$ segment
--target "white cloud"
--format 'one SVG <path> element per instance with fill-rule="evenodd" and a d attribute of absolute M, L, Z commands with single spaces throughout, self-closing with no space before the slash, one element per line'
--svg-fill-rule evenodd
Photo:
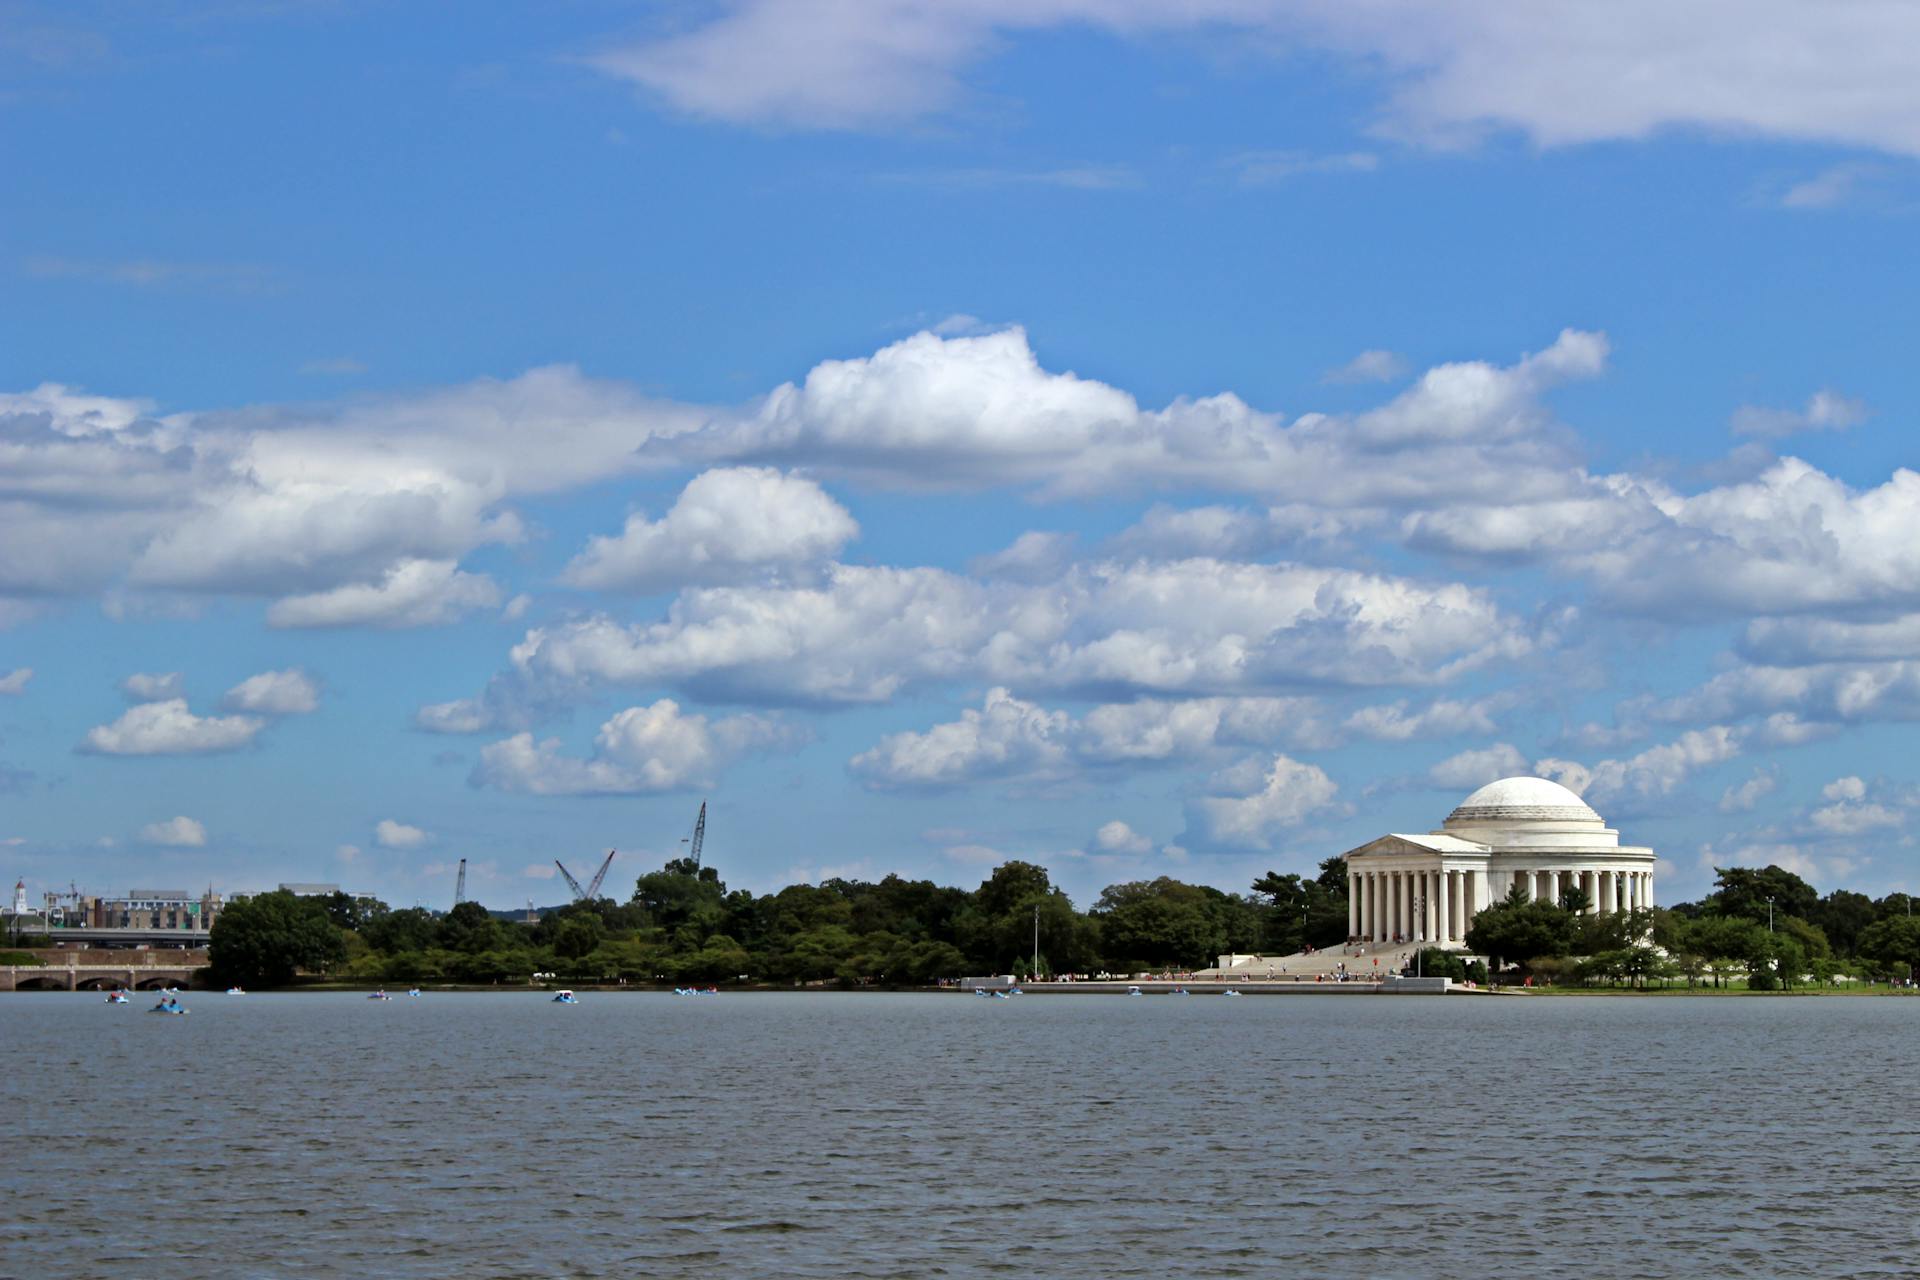
<path fill-rule="evenodd" d="M 1404 376 L 1409 369 L 1405 358 L 1394 352 L 1382 349 L 1369 349 L 1360 353 L 1348 362 L 1326 372 L 1321 380 L 1328 383 L 1342 384 L 1392 381 Z"/>
<path fill-rule="evenodd" d="M 200 847 L 206 845 L 206 830 L 201 822 L 186 816 L 177 816 L 165 821 L 148 824 L 141 829 L 140 838 L 147 843 L 180 847 Z"/>
<path fill-rule="evenodd" d="M 396 849 L 409 849 L 421 847 L 431 839 L 430 833 L 419 827 L 384 818 L 375 825 L 375 842 L 383 848 Z"/>
<path fill-rule="evenodd" d="M 1093 846 L 1104 853 L 1131 855 L 1144 855 L 1152 851 L 1153 842 L 1150 838 L 1135 831 L 1124 821 L 1115 820 L 1102 825 L 1094 835 Z"/>
<path fill-rule="evenodd" d="M 1339 788 L 1318 766 L 1302 763 L 1282 754 L 1274 756 L 1271 765 L 1227 771 L 1215 783 L 1229 787 L 1254 785 L 1247 795 L 1207 796 L 1194 802 L 1194 811 L 1204 832 L 1215 842 L 1234 848 L 1269 848 L 1275 835 L 1332 804 Z"/>
<path fill-rule="evenodd" d="M 676 683 L 702 696 L 823 703 L 884 702 L 909 685 L 972 678 L 1011 686 L 1201 694 L 1305 683 L 1360 685 L 1433 683 L 1530 649 L 1532 641 L 1482 593 L 1472 588 L 1290 564 L 1254 565 L 1195 559 L 1180 562 L 1083 564 L 1045 586 L 978 582 L 939 570 L 830 565 L 820 586 L 699 589 L 681 594 L 662 622 L 626 627 L 604 616 L 531 631 L 511 653 L 518 678 L 535 684 Z M 434 711 L 437 719 L 463 720 L 482 711 L 465 704 Z"/>
<path fill-rule="evenodd" d="M 337 858 L 341 861 L 351 863 L 360 857 L 362 850 L 358 845 L 347 843 L 337 845 L 335 852 Z"/>
<path fill-rule="evenodd" d="M 1809 431 L 1839 431 L 1858 425 L 1867 419 L 1869 412 L 1865 403 L 1828 388 L 1815 392 L 1803 408 L 1798 410 L 1743 406 L 1735 411 L 1731 423 L 1734 434 L 1766 437 L 1778 437 Z"/>
<path fill-rule="evenodd" d="M 1545 0 L 1523 5 L 1434 5 L 1417 0 L 1192 0 L 1176 5 L 1147 0 L 979 0 L 960 6 L 932 0 L 739 0 L 700 25 L 658 39 L 620 42 L 588 61 L 689 114 L 738 123 L 802 128 L 891 130 L 963 98 L 963 74 L 1010 36 L 1081 24 L 1145 41 L 1180 32 L 1207 33 L 1282 57 L 1307 48 L 1349 57 L 1373 75 L 1385 94 L 1382 131 L 1439 146 L 1459 145 L 1492 130 L 1515 130 L 1540 147 L 1640 138 L 1675 129 L 1848 145 L 1920 155 L 1920 93 L 1905 55 L 1920 39 L 1920 17 L 1903 4 L 1806 5 L 1793 0 L 1705 0 L 1678 6 L 1655 0 L 1621 0 L 1598 6 L 1576 0 Z"/>
<path fill-rule="evenodd" d="M 1506 700 L 1489 698 L 1472 701 L 1440 699 L 1411 711 L 1405 700 L 1361 708 L 1350 714 L 1344 728 L 1362 737 L 1382 741 L 1396 741 L 1465 735 L 1490 735 L 1496 730 L 1492 714 Z"/>
<path fill-rule="evenodd" d="M 350 583 L 319 592 L 285 597 L 273 603 L 267 611 L 268 625 L 283 628 L 315 628 L 361 626 L 400 628 L 446 625 L 476 610 L 492 608 L 500 602 L 501 590 L 489 576 L 460 571 L 453 560 L 404 559 L 389 565 L 378 582 Z"/>
<path fill-rule="evenodd" d="M 1718 806 L 1721 813 L 1749 812 L 1753 810 L 1760 799 L 1774 792 L 1778 785 L 1778 772 L 1772 769 L 1756 769 L 1751 777 L 1743 783 L 1727 788 L 1723 793 Z"/>
<path fill-rule="evenodd" d="M 310 713 L 318 707 L 319 687 L 304 671 L 293 669 L 263 672 L 250 677 L 228 691 L 223 700 L 226 709 L 276 716 Z"/>
<path fill-rule="evenodd" d="M 191 713 L 184 698 L 172 698 L 132 706 L 113 723 L 89 729 L 82 749 L 93 753 L 116 755 L 159 755 L 215 753 L 236 750 L 249 744 L 268 722 L 260 717 L 243 715 L 200 717 Z"/>
<path fill-rule="evenodd" d="M 22 667 L 11 670 L 4 675 L 0 675 L 0 696 L 16 696 L 22 694 L 27 684 L 34 674 L 33 669 L 28 667 Z"/>
<path fill-rule="evenodd" d="M 1793 184 L 1781 195 L 1780 203 L 1784 208 L 1804 210 L 1827 210 L 1854 203 L 1888 174 L 1885 165 L 1853 161 L 1830 166 L 1811 178 Z"/>
<path fill-rule="evenodd" d="M 794 738 L 776 722 L 754 714 L 715 719 L 683 713 L 674 701 L 663 698 L 650 706 L 626 708 L 605 722 L 596 735 L 594 753 L 588 758 L 566 756 L 558 739 L 536 740 L 526 732 L 484 747 L 472 778 L 474 784 L 506 791 L 541 795 L 644 794 L 712 785 L 723 766 L 746 751 L 790 744 Z"/>
<path fill-rule="evenodd" d="M 1720 724 L 1682 733 L 1675 741 L 1649 748 L 1629 758 L 1603 760 L 1591 766 L 1565 760 L 1548 758 L 1535 762 L 1534 772 L 1564 785 L 1598 807 L 1624 794 L 1645 798 L 1669 795 L 1697 771 L 1736 757 L 1742 747 L 1741 732 Z"/>
<path fill-rule="evenodd" d="M 557 874 L 557 870 L 553 865 L 546 863 L 532 863 L 522 869 L 521 874 L 523 878 L 542 880 L 553 879 Z"/>
<path fill-rule="evenodd" d="M 629 518 L 620 536 L 595 538 L 567 568 L 564 580 L 575 586 L 649 593 L 690 583 L 715 584 L 739 582 L 823 562 L 858 535 L 858 526 L 848 512 L 809 479 L 768 468 L 743 467 L 709 470 L 691 480 L 666 516 L 655 522 L 637 514 Z"/>
<path fill-rule="evenodd" d="M 1829 783 L 1822 789 L 1822 797 L 1830 801 L 1859 801 L 1865 798 L 1866 790 L 1864 781 L 1857 776 L 1846 776 Z"/>
<path fill-rule="evenodd" d="M 1511 743 L 1497 743 L 1490 747 L 1463 751 L 1432 766 L 1427 777 L 1436 786 L 1469 791 L 1496 780 L 1527 774 L 1530 770 L 1525 756 Z"/>
<path fill-rule="evenodd" d="M 182 672 L 172 672 L 158 674 L 134 673 L 121 682 L 121 690 L 128 699 L 137 702 L 153 702 L 180 698 L 184 696 L 184 685 Z"/>
<path fill-rule="evenodd" d="M 1014 697 L 1003 687 L 988 691 L 982 710 L 965 709 L 958 721 L 935 726 L 924 733 L 906 732 L 889 735 L 878 746 L 851 759 L 849 768 L 871 786 L 940 786 L 996 778 L 1036 778 L 1063 773 L 1068 765 L 1071 722 L 1066 712 L 1051 711 Z"/>
<path fill-rule="evenodd" d="M 1128 393 L 1104 383 L 1042 368 L 1022 329 L 951 338 L 920 332 L 866 357 L 823 361 L 798 385 L 779 386 L 748 413 L 714 416 L 705 426 L 643 450 L 650 457 L 805 464 L 906 488 L 1039 485 L 1053 497 L 1153 487 L 1185 489 L 1200 486 L 1322 506 L 1540 496 L 1530 490 L 1565 491 L 1569 459 L 1540 398 L 1559 384 L 1598 375 L 1608 352 L 1604 336 L 1567 329 L 1551 346 L 1503 368 L 1471 361 L 1437 366 L 1384 406 L 1352 416 L 1306 414 L 1288 423 L 1225 392 L 1145 411 Z"/>

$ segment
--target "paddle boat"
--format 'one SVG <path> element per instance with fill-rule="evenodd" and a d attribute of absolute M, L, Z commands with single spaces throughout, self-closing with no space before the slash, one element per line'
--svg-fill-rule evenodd
<path fill-rule="evenodd" d="M 236 985 L 228 988 L 224 994 L 231 996 L 245 995 L 246 991 L 241 987 Z"/>
<path fill-rule="evenodd" d="M 392 999 L 393 997 L 383 989 L 379 989 L 368 995 L 367 999 L 372 1000 L 387 1001 Z"/>
<path fill-rule="evenodd" d="M 699 988 L 695 987 L 685 988 L 675 987 L 674 994 L 681 996 L 718 995 L 717 987 L 710 986 L 706 988 Z"/>
<path fill-rule="evenodd" d="M 413 998 L 421 997 L 421 992 L 419 988 L 415 987 L 411 987 L 407 993 L 408 997 Z"/>
<path fill-rule="evenodd" d="M 575 1004 L 579 1002 L 574 992 L 570 990 L 561 990 L 552 997 L 552 1003 Z"/>
<path fill-rule="evenodd" d="M 167 995 L 148 1011 L 152 1013 L 174 1015 L 186 1015 L 189 1011 L 179 1003 L 177 999 L 171 995 Z"/>
<path fill-rule="evenodd" d="M 116 990 L 108 993 L 105 998 L 105 1003 L 112 1004 L 130 1004 L 130 997 L 125 991 Z"/>
<path fill-rule="evenodd" d="M 1235 989 L 1227 989 L 1222 992 L 1221 995 L 1239 997 L 1245 993 Z"/>
<path fill-rule="evenodd" d="M 1186 988 L 1182 987 L 1176 986 L 1167 994 L 1178 996 L 1185 996 L 1191 994 Z"/>
<path fill-rule="evenodd" d="M 1130 985 L 1127 989 L 1125 994 L 1128 996 L 1141 996 L 1143 991 L 1136 985 Z"/>

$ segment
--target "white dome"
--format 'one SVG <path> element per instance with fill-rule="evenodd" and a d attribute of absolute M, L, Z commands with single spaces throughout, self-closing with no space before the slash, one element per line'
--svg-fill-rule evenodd
<path fill-rule="evenodd" d="M 1475 826 L 1532 822 L 1602 824 L 1601 817 L 1575 793 L 1561 784 L 1540 777 L 1510 777 L 1483 786 L 1470 795 L 1447 817 L 1446 826 Z"/>

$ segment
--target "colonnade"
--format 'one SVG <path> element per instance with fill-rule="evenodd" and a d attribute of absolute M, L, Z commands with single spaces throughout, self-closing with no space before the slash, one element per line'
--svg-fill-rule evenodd
<path fill-rule="evenodd" d="M 1491 873 L 1483 868 L 1422 868 L 1349 871 L 1349 935 L 1379 942 L 1397 938 L 1445 945 L 1463 942 L 1474 915 L 1493 903 L 1491 879 L 1498 874 L 1502 897 L 1514 883 L 1522 884 L 1531 900 L 1558 903 L 1567 891 L 1576 887 L 1585 893 L 1587 914 L 1606 914 L 1652 907 L 1652 872 L 1601 868 L 1528 869 Z"/>

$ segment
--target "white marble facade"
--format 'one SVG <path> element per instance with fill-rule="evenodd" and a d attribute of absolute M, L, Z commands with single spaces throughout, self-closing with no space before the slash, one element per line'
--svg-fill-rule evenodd
<path fill-rule="evenodd" d="M 1557 902 L 1569 888 L 1585 891 L 1589 912 L 1610 913 L 1652 906 L 1654 854 L 1650 848 L 1620 845 L 1618 836 L 1577 794 L 1547 779 L 1515 776 L 1492 783 L 1471 794 L 1437 830 L 1423 835 L 1387 834 L 1346 854 L 1349 876 L 1349 932 L 1354 938 L 1377 942 L 1409 941 L 1460 949 L 1474 914 L 1505 897 L 1516 883 L 1534 900 Z"/>

